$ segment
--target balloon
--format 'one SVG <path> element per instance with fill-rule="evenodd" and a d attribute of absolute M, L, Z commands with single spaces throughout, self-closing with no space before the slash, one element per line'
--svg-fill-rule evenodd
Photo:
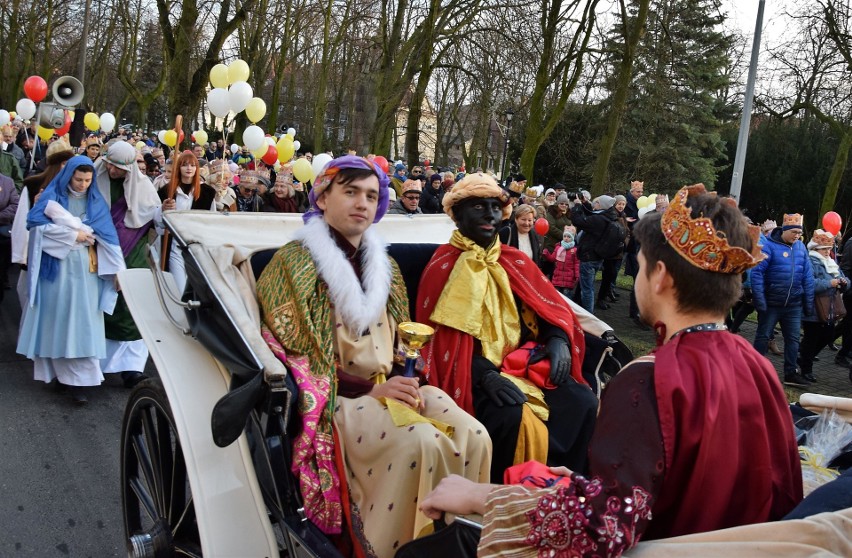
<path fill-rule="evenodd" d="M 11 120 L 10 113 L 4 109 L 0 109 L 0 127 L 4 126 L 10 122 Z"/>
<path fill-rule="evenodd" d="M 840 232 L 842 225 L 842 220 L 839 214 L 833 211 L 828 211 L 823 217 L 822 222 L 824 230 L 836 236 Z"/>
<path fill-rule="evenodd" d="M 246 115 L 251 122 L 255 123 L 261 120 L 266 115 L 266 104 L 260 97 L 253 97 L 248 103 L 245 108 Z"/>
<path fill-rule="evenodd" d="M 304 158 L 296 160 L 293 166 L 293 175 L 299 182 L 304 183 L 313 180 L 314 176 L 313 170 L 310 163 Z"/>
<path fill-rule="evenodd" d="M 232 154 L 235 154 L 240 151 L 240 148 L 237 144 L 233 144 L 230 146 L 230 150 Z"/>
<path fill-rule="evenodd" d="M 36 108 L 35 103 L 31 100 L 27 98 L 22 98 L 17 102 L 16 107 L 16 112 L 22 119 L 26 120 L 32 118 L 36 112 Z"/>
<path fill-rule="evenodd" d="M 135 145 L 136 150 L 138 151 L 142 151 L 146 145 L 144 142 L 140 141 L 138 141 Z"/>
<path fill-rule="evenodd" d="M 91 131 L 97 131 L 100 127 L 100 120 L 99 116 L 95 113 L 89 112 L 84 117 L 84 124 L 85 128 Z"/>
<path fill-rule="evenodd" d="M 263 162 L 269 165 L 275 165 L 278 161 L 278 154 L 277 150 L 275 146 L 270 145 L 267 146 L 267 150 L 266 154 L 262 158 Z"/>
<path fill-rule="evenodd" d="M 203 130 L 196 130 L 193 135 L 195 139 L 195 143 L 202 145 L 207 143 L 208 139 L 208 134 Z"/>
<path fill-rule="evenodd" d="M 264 138 L 265 143 L 270 146 L 274 146 L 276 145 L 276 141 L 274 136 L 267 134 Z"/>
<path fill-rule="evenodd" d="M 207 103 L 209 111 L 216 117 L 223 118 L 227 116 L 230 111 L 230 103 L 227 89 L 221 88 L 214 88 L 208 92 Z"/>
<path fill-rule="evenodd" d="M 252 151 L 259 149 L 265 143 L 263 130 L 259 127 L 255 125 L 247 127 L 243 133 L 243 144 Z"/>
<path fill-rule="evenodd" d="M 327 164 L 332 158 L 329 154 L 325 153 L 321 153 L 313 157 L 312 164 L 312 169 L 314 172 L 314 176 L 318 176 Z"/>
<path fill-rule="evenodd" d="M 373 158 L 373 162 L 377 164 L 386 174 L 389 170 L 389 165 L 388 161 L 384 156 L 378 155 Z"/>
<path fill-rule="evenodd" d="M 535 232 L 542 236 L 546 234 L 550 227 L 548 221 L 544 218 L 540 218 L 535 221 L 534 226 Z"/>
<path fill-rule="evenodd" d="M 10 118 L 11 120 L 15 120 L 18 116 L 16 112 L 15 111 L 11 111 L 9 112 Z"/>
<path fill-rule="evenodd" d="M 297 152 L 300 149 L 301 145 L 299 141 L 297 140 L 296 140 L 293 142 L 294 148 Z"/>
<path fill-rule="evenodd" d="M 276 161 L 273 165 L 273 171 L 274 169 L 276 173 L 280 172 L 281 168 L 281 164 L 280 162 L 276 160 Z"/>
<path fill-rule="evenodd" d="M 288 127 L 286 134 L 288 135 L 293 139 L 295 138 L 296 132 L 295 128 L 290 127 L 289 129 Z"/>
<path fill-rule="evenodd" d="M 649 204 L 651 199 L 647 196 L 642 196 L 637 199 L 636 205 L 637 203 L 637 209 L 639 209 L 643 208 Z"/>
<path fill-rule="evenodd" d="M 252 155 L 257 159 L 261 159 L 262 157 L 266 155 L 269 145 L 264 142 L 260 147 L 251 151 Z"/>
<path fill-rule="evenodd" d="M 157 133 L 158 141 L 163 144 L 165 145 L 165 138 L 166 130 L 162 130 Z"/>
<path fill-rule="evenodd" d="M 116 122 L 114 115 L 108 112 L 101 114 L 100 119 L 100 126 L 102 131 L 106 133 L 110 133 L 114 129 Z"/>
<path fill-rule="evenodd" d="M 176 132 L 173 130 L 168 130 L 164 132 L 163 143 L 168 146 L 173 147 L 176 145 L 178 137 Z"/>
<path fill-rule="evenodd" d="M 295 152 L 292 140 L 291 140 L 285 135 L 277 142 L 276 146 L 278 153 L 278 157 L 279 161 L 283 163 L 287 162 L 291 160 Z"/>
<path fill-rule="evenodd" d="M 51 139 L 54 134 L 54 130 L 51 128 L 46 128 L 39 125 L 37 128 L 37 134 L 39 138 L 46 142 Z"/>
<path fill-rule="evenodd" d="M 651 211 L 655 210 L 655 206 L 647 205 L 646 203 L 646 206 L 638 210 L 638 218 L 640 219 L 644 217 L 645 215 Z"/>
<path fill-rule="evenodd" d="M 23 88 L 26 96 L 35 103 L 41 102 L 46 96 L 48 92 L 48 86 L 46 82 L 42 77 L 34 75 L 29 77 L 25 80 Z"/>
<path fill-rule="evenodd" d="M 220 63 L 213 66 L 210 71 L 209 80 L 213 88 L 227 88 L 230 82 L 228 68 L 225 64 Z"/>
<path fill-rule="evenodd" d="M 246 82 L 250 74 L 250 69 L 247 63 L 241 59 L 237 59 L 230 63 L 228 67 L 228 77 L 230 85 L 239 82 Z"/>
<path fill-rule="evenodd" d="M 253 91 L 250 85 L 244 81 L 237 81 L 231 85 L 228 91 L 229 104 L 232 111 L 238 113 L 244 110 L 253 96 Z"/>
<path fill-rule="evenodd" d="M 64 124 L 55 130 L 56 135 L 60 137 L 63 136 L 69 132 L 72 122 L 71 116 L 67 110 L 64 113 Z"/>
<path fill-rule="evenodd" d="M 178 138 L 178 142 L 176 143 L 180 144 L 183 143 L 185 138 L 185 134 L 183 130 L 181 129 L 179 132 Z"/>

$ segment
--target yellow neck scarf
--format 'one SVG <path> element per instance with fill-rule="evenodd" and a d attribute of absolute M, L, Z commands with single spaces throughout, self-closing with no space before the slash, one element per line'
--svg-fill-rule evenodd
<path fill-rule="evenodd" d="M 501 244 L 498 238 L 485 250 L 456 230 L 450 240 L 450 244 L 462 250 L 431 316 L 432 322 L 450 327 L 469 334 L 481 342 L 483 356 L 499 367 L 505 355 L 518 346 L 520 335 L 520 325 L 518 313 L 507 274 L 498 261 L 501 251 Z"/>

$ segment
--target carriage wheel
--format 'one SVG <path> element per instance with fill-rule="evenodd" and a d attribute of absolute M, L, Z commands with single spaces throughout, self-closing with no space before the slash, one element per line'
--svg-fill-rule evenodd
<path fill-rule="evenodd" d="M 138 385 L 132 393 L 126 408 L 122 430 L 121 459 L 122 499 L 128 556 L 132 558 L 156 558 L 178 556 L 200 557 L 202 554 L 194 506 L 185 463 L 167 397 L 159 379 L 148 379 Z"/>

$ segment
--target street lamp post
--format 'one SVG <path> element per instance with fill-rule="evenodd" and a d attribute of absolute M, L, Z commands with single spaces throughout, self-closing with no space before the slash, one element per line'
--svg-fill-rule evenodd
<path fill-rule="evenodd" d="M 514 112 L 511 107 L 505 112 L 507 123 L 504 146 L 503 154 L 503 158 L 501 168 L 501 173 L 500 178 L 505 184 L 506 172 L 506 166 L 508 153 L 511 124 Z"/>

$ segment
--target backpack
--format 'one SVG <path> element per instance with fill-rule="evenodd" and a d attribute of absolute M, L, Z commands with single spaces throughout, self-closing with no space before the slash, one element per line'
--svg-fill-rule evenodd
<path fill-rule="evenodd" d="M 595 246 L 595 252 L 600 259 L 609 259 L 614 258 L 624 251 L 627 232 L 622 224 L 619 220 L 613 220 L 608 222 L 607 227 Z"/>

